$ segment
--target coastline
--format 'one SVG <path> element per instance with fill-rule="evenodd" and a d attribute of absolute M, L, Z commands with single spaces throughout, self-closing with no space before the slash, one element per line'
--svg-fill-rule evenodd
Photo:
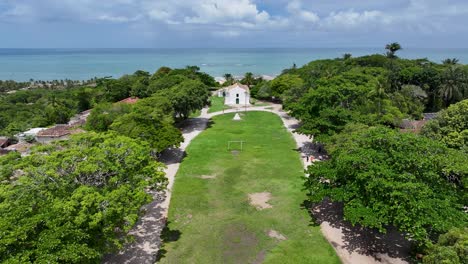
<path fill-rule="evenodd" d="M 237 76 L 242 76 L 247 72 L 251 72 L 255 75 L 263 75 L 274 76 L 280 74 L 282 70 L 291 67 L 295 64 L 299 67 L 314 60 L 338 58 L 347 53 L 351 53 L 354 57 L 373 54 L 383 54 L 384 50 L 380 48 L 246 48 L 224 49 L 218 48 L 206 49 L 4 49 L 0 49 L 0 80 L 29 81 L 30 79 L 47 81 L 68 79 L 75 80 L 88 80 L 95 77 L 109 77 L 118 78 L 126 74 L 130 74 L 138 70 L 143 70 L 152 73 L 162 66 L 174 68 L 182 68 L 188 65 L 197 65 L 202 72 L 206 72 L 212 76 L 222 76 L 227 73 Z M 438 62 L 447 58 L 457 58 L 462 63 L 468 63 L 468 48 L 459 49 L 408 48 L 401 51 L 400 57 L 408 59 L 421 58 L 427 58 L 431 61 Z"/>

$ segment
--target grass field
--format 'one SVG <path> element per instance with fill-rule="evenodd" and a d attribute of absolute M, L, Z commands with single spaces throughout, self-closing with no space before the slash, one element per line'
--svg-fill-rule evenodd
<path fill-rule="evenodd" d="M 313 225 L 307 211 L 301 208 L 301 204 L 306 197 L 302 190 L 303 169 L 292 137 L 283 126 L 280 118 L 271 113 L 261 112 L 249 112 L 244 114 L 241 121 L 232 121 L 233 113 L 214 117 L 212 126 L 198 136 L 187 149 L 187 156 L 182 163 L 177 175 L 173 190 L 169 213 L 168 228 L 163 233 L 164 245 L 160 257 L 160 263 L 321 263 L 340 263 L 333 249 L 322 236 L 318 226 Z M 259 210 L 250 204 L 248 194 L 266 192 L 271 193 L 270 208 Z M 228 141 L 241 140 L 246 141 L 243 151 L 233 152 L 227 150 Z M 283 235 L 285 239 L 272 238 L 267 234 L 272 229 Z"/>
<path fill-rule="evenodd" d="M 216 112 L 221 111 L 222 111 L 224 107 L 224 109 L 229 109 L 230 107 L 224 105 L 224 97 L 213 96 L 209 99 L 211 100 L 211 105 L 208 111 L 208 113 Z"/>

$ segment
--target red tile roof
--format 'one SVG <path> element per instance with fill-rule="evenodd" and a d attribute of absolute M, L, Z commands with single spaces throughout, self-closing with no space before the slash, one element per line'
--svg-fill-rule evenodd
<path fill-rule="evenodd" d="M 71 133 L 70 128 L 72 128 L 68 125 L 56 125 L 56 126 L 40 131 L 37 135 L 37 137 L 61 137 L 67 135 L 68 135 Z"/>
<path fill-rule="evenodd" d="M 2 138 L 4 137 L 0 138 L 0 148 L 6 147 L 6 144 L 7 146 L 9 140 L 7 139 L 9 138 Z"/>
<path fill-rule="evenodd" d="M 138 97 L 131 97 L 124 99 L 116 103 L 121 103 L 132 104 L 136 103 L 139 99 Z"/>

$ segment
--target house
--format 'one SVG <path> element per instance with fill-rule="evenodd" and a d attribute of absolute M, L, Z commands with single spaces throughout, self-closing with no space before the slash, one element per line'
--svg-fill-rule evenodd
<path fill-rule="evenodd" d="M 138 97 L 129 97 L 127 98 L 126 98 L 122 100 L 117 102 L 118 103 L 133 104 L 134 104 L 140 100 Z"/>
<path fill-rule="evenodd" d="M 225 88 L 221 91 L 225 98 L 224 103 L 227 105 L 250 105 L 250 90 L 248 86 L 237 83 Z"/>
<path fill-rule="evenodd" d="M 427 121 L 435 119 L 437 117 L 438 113 L 423 113 L 423 120 L 426 120 Z"/>
<path fill-rule="evenodd" d="M 71 128 L 69 125 L 61 124 L 62 125 L 57 125 L 53 127 L 40 131 L 36 136 L 36 140 L 41 143 L 49 143 L 56 140 L 63 140 L 68 139 L 68 137 L 71 133 Z"/>
<path fill-rule="evenodd" d="M 9 151 L 5 149 L 5 148 L 9 146 L 10 140 L 6 137 L 0 137 L 0 155 L 3 155 L 8 153 Z"/>
<path fill-rule="evenodd" d="M 35 138 L 38 133 L 47 128 L 33 128 L 29 130 L 15 135 L 16 139 L 17 137 L 19 141 L 22 142 L 26 141 L 27 138 Z"/>
<path fill-rule="evenodd" d="M 33 145 L 33 144 L 28 143 L 24 142 L 22 142 L 12 145 L 9 146 L 4 149 L 4 150 L 9 151 L 16 151 L 18 152 L 23 156 L 27 155 L 29 152 L 29 151 Z"/>
<path fill-rule="evenodd" d="M 68 123 L 68 125 L 73 126 L 80 126 L 85 124 L 91 112 L 91 109 L 79 113 L 72 117 Z"/>
<path fill-rule="evenodd" d="M 4 148 L 8 146 L 9 142 L 9 139 L 6 137 L 0 137 L 0 148 Z"/>

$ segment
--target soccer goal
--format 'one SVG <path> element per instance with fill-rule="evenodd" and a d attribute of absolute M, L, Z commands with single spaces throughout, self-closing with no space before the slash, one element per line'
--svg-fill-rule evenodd
<path fill-rule="evenodd" d="M 245 143 L 245 141 L 241 141 L 237 140 L 239 141 L 228 141 L 228 151 L 233 150 L 238 150 L 243 151 L 243 147 Z"/>

